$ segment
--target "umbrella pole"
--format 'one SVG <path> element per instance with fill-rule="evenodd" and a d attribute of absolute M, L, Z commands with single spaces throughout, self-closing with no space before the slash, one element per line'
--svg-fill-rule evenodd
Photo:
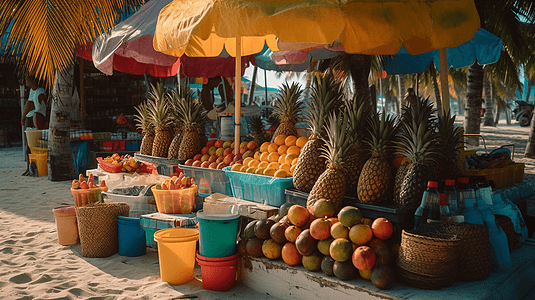
<path fill-rule="evenodd" d="M 240 128 L 241 108 L 241 35 L 236 38 L 236 58 L 235 63 L 236 61 L 235 84 L 235 145 L 234 150 L 236 156 L 239 153 L 240 147 L 240 136 L 241 132 Z"/>
<path fill-rule="evenodd" d="M 440 69 L 440 77 L 442 93 L 442 103 L 443 111 L 445 112 L 449 112 L 450 108 L 449 103 L 450 105 L 449 96 L 448 73 L 447 54 L 447 50 L 448 49 L 444 48 L 443 49 L 439 49 Z"/>

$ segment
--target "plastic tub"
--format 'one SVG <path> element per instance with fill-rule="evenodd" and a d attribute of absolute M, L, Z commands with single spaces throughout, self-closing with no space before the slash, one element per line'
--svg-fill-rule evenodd
<path fill-rule="evenodd" d="M 197 214 L 197 219 L 199 223 L 199 230 L 200 234 L 199 243 L 199 254 L 206 257 L 211 257 L 213 258 L 230 256 L 236 254 L 236 240 L 238 228 L 239 214 L 234 214 L 227 212 L 205 212 L 201 209 Z"/>
<path fill-rule="evenodd" d="M 285 199 L 285 189 L 293 187 L 293 177 L 285 178 L 280 178 L 254 174 L 230 171 L 230 167 L 222 168 L 229 178 L 233 194 L 235 198 L 256 202 L 279 207 L 286 202 Z"/>
<path fill-rule="evenodd" d="M 145 231 L 140 225 L 140 219 L 128 217 L 118 216 L 118 252 L 120 256 L 135 257 L 145 255 L 146 251 Z"/>
<path fill-rule="evenodd" d="M 219 193 L 224 194 L 229 196 L 233 196 L 229 178 L 226 173 L 222 170 L 218 169 L 213 169 L 197 167 L 182 165 L 178 166 L 183 170 L 185 176 L 194 178 L 195 182 L 199 185 L 199 193 L 207 195 L 215 193 Z"/>
<path fill-rule="evenodd" d="M 42 153 L 44 154 L 29 154 L 29 159 L 30 163 L 33 162 L 37 165 L 38 176 L 44 176 L 48 175 L 47 157 L 47 153 Z"/>
<path fill-rule="evenodd" d="M 198 189 L 197 185 L 190 186 L 192 187 L 175 190 L 167 190 L 157 189 L 153 186 L 151 189 L 154 195 L 158 212 L 162 213 L 173 214 L 188 214 L 192 212 L 195 207 L 195 197 L 197 193 Z"/>
<path fill-rule="evenodd" d="M 85 206 L 88 204 L 97 202 L 102 201 L 102 196 L 101 192 L 102 192 L 101 188 L 81 189 L 72 189 L 71 187 L 71 193 L 73 194 L 76 208 L 77 207 Z"/>
<path fill-rule="evenodd" d="M 30 147 L 38 147 L 39 145 L 39 143 L 38 142 L 42 135 L 42 130 L 25 130 L 26 135 L 29 148 Z"/>
<path fill-rule="evenodd" d="M 189 282 L 194 279 L 195 254 L 196 250 L 196 243 L 199 238 L 199 229 L 175 228 L 158 230 L 154 235 L 154 239 L 158 246 L 158 251 L 160 270 L 161 280 L 170 284 L 175 285 L 183 284 Z"/>
<path fill-rule="evenodd" d="M 60 245 L 68 245 L 75 244 L 79 242 L 78 226 L 77 225 L 75 207 L 73 206 L 64 206 L 52 209 L 55 217 L 58 236 L 58 240 Z"/>
<path fill-rule="evenodd" d="M 143 214 L 147 214 L 151 212 L 157 212 L 157 208 L 155 204 L 150 204 L 154 202 L 154 195 L 152 195 L 151 189 L 152 185 L 146 185 L 140 192 L 138 196 L 115 194 L 111 192 L 104 192 L 102 193 L 109 201 L 114 202 L 124 202 L 129 204 L 130 210 L 129 217 L 139 218 Z"/>
<path fill-rule="evenodd" d="M 201 267 L 203 289 L 215 291 L 227 291 L 231 289 L 235 286 L 236 278 L 236 268 L 238 261 L 238 255 L 236 254 L 231 256 L 214 259 L 202 256 L 197 253 L 196 261 Z"/>

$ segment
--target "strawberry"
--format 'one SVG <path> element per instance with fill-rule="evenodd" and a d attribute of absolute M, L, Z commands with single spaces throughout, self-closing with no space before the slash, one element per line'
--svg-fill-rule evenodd
<path fill-rule="evenodd" d="M 88 183 L 86 181 L 82 181 L 81 183 L 80 181 L 80 188 L 83 189 L 88 189 L 89 187 L 88 188 Z"/>
<path fill-rule="evenodd" d="M 73 180 L 72 185 L 72 187 L 70 188 L 74 189 L 78 189 L 80 187 L 79 180 Z"/>

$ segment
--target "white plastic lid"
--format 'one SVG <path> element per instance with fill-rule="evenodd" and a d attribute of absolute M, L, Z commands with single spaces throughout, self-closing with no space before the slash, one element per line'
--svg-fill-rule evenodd
<path fill-rule="evenodd" d="M 220 221 L 233 220 L 239 218 L 240 216 L 238 212 L 237 207 L 233 206 L 231 206 L 228 211 L 212 211 L 206 212 L 203 210 L 199 210 L 196 215 L 197 218 L 205 220 L 213 220 Z"/>

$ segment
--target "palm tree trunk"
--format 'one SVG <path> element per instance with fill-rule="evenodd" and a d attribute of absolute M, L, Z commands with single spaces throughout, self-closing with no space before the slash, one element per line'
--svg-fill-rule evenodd
<path fill-rule="evenodd" d="M 532 119 L 530 124 L 530 128 L 528 142 L 525 150 L 524 157 L 529 158 L 535 158 L 535 113 L 533 114 L 532 115 Z"/>
<path fill-rule="evenodd" d="M 437 110 L 438 113 L 442 114 L 443 111 L 442 106 L 441 96 L 439 87 L 436 76 L 436 72 L 433 66 L 433 70 L 431 72 L 432 79 L 436 102 L 435 102 Z"/>
<path fill-rule="evenodd" d="M 400 108 L 400 112 L 403 107 L 406 106 L 405 99 L 405 95 L 406 91 L 405 86 L 405 76 L 403 75 L 397 75 L 398 83 L 399 94 L 398 95 L 398 100 Z"/>
<path fill-rule="evenodd" d="M 70 117 L 72 96 L 74 85 L 74 66 L 72 65 L 62 72 L 56 71 L 54 88 L 52 93 L 53 99 L 49 127 L 48 156 L 48 178 L 52 181 L 59 181 L 72 180 L 76 177 L 73 158 L 70 143 Z"/>
<path fill-rule="evenodd" d="M 467 98 L 464 116 L 465 116 L 464 123 L 464 129 L 466 134 L 480 134 L 481 112 L 481 104 L 483 85 L 483 67 L 476 62 L 470 66 L 468 71 L 467 94 Z M 479 137 L 468 137 L 464 140 L 472 146 L 479 146 Z"/>
<path fill-rule="evenodd" d="M 494 100 L 491 89 L 491 83 L 489 79 L 485 77 L 484 81 L 485 97 L 485 108 L 484 121 L 483 125 L 486 126 L 495 126 L 493 113 L 494 103 L 493 99 Z"/>
<path fill-rule="evenodd" d="M 248 100 L 248 105 L 252 105 L 253 104 L 254 96 L 254 92 L 256 84 L 256 80 L 258 67 L 256 66 L 254 66 L 252 79 L 251 81 L 251 85 Z M 224 80 L 223 77 L 222 80 Z"/>
<path fill-rule="evenodd" d="M 498 123 L 499 124 L 500 115 L 502 110 L 502 106 L 498 103 L 498 105 L 496 107 L 497 110 L 495 115 L 494 117 L 494 121 L 495 127 Z"/>
<path fill-rule="evenodd" d="M 310 95 L 311 91 L 312 79 L 313 70 L 308 70 L 306 76 L 306 80 L 304 94 L 304 100 L 306 103 L 310 103 Z"/>
<path fill-rule="evenodd" d="M 355 94 L 358 97 L 363 97 L 369 101 L 372 106 L 376 112 L 376 104 L 371 99 L 368 81 L 371 65 L 371 60 L 372 56 L 368 55 L 354 54 L 349 54 L 350 66 L 350 70 L 353 81 Z"/>

